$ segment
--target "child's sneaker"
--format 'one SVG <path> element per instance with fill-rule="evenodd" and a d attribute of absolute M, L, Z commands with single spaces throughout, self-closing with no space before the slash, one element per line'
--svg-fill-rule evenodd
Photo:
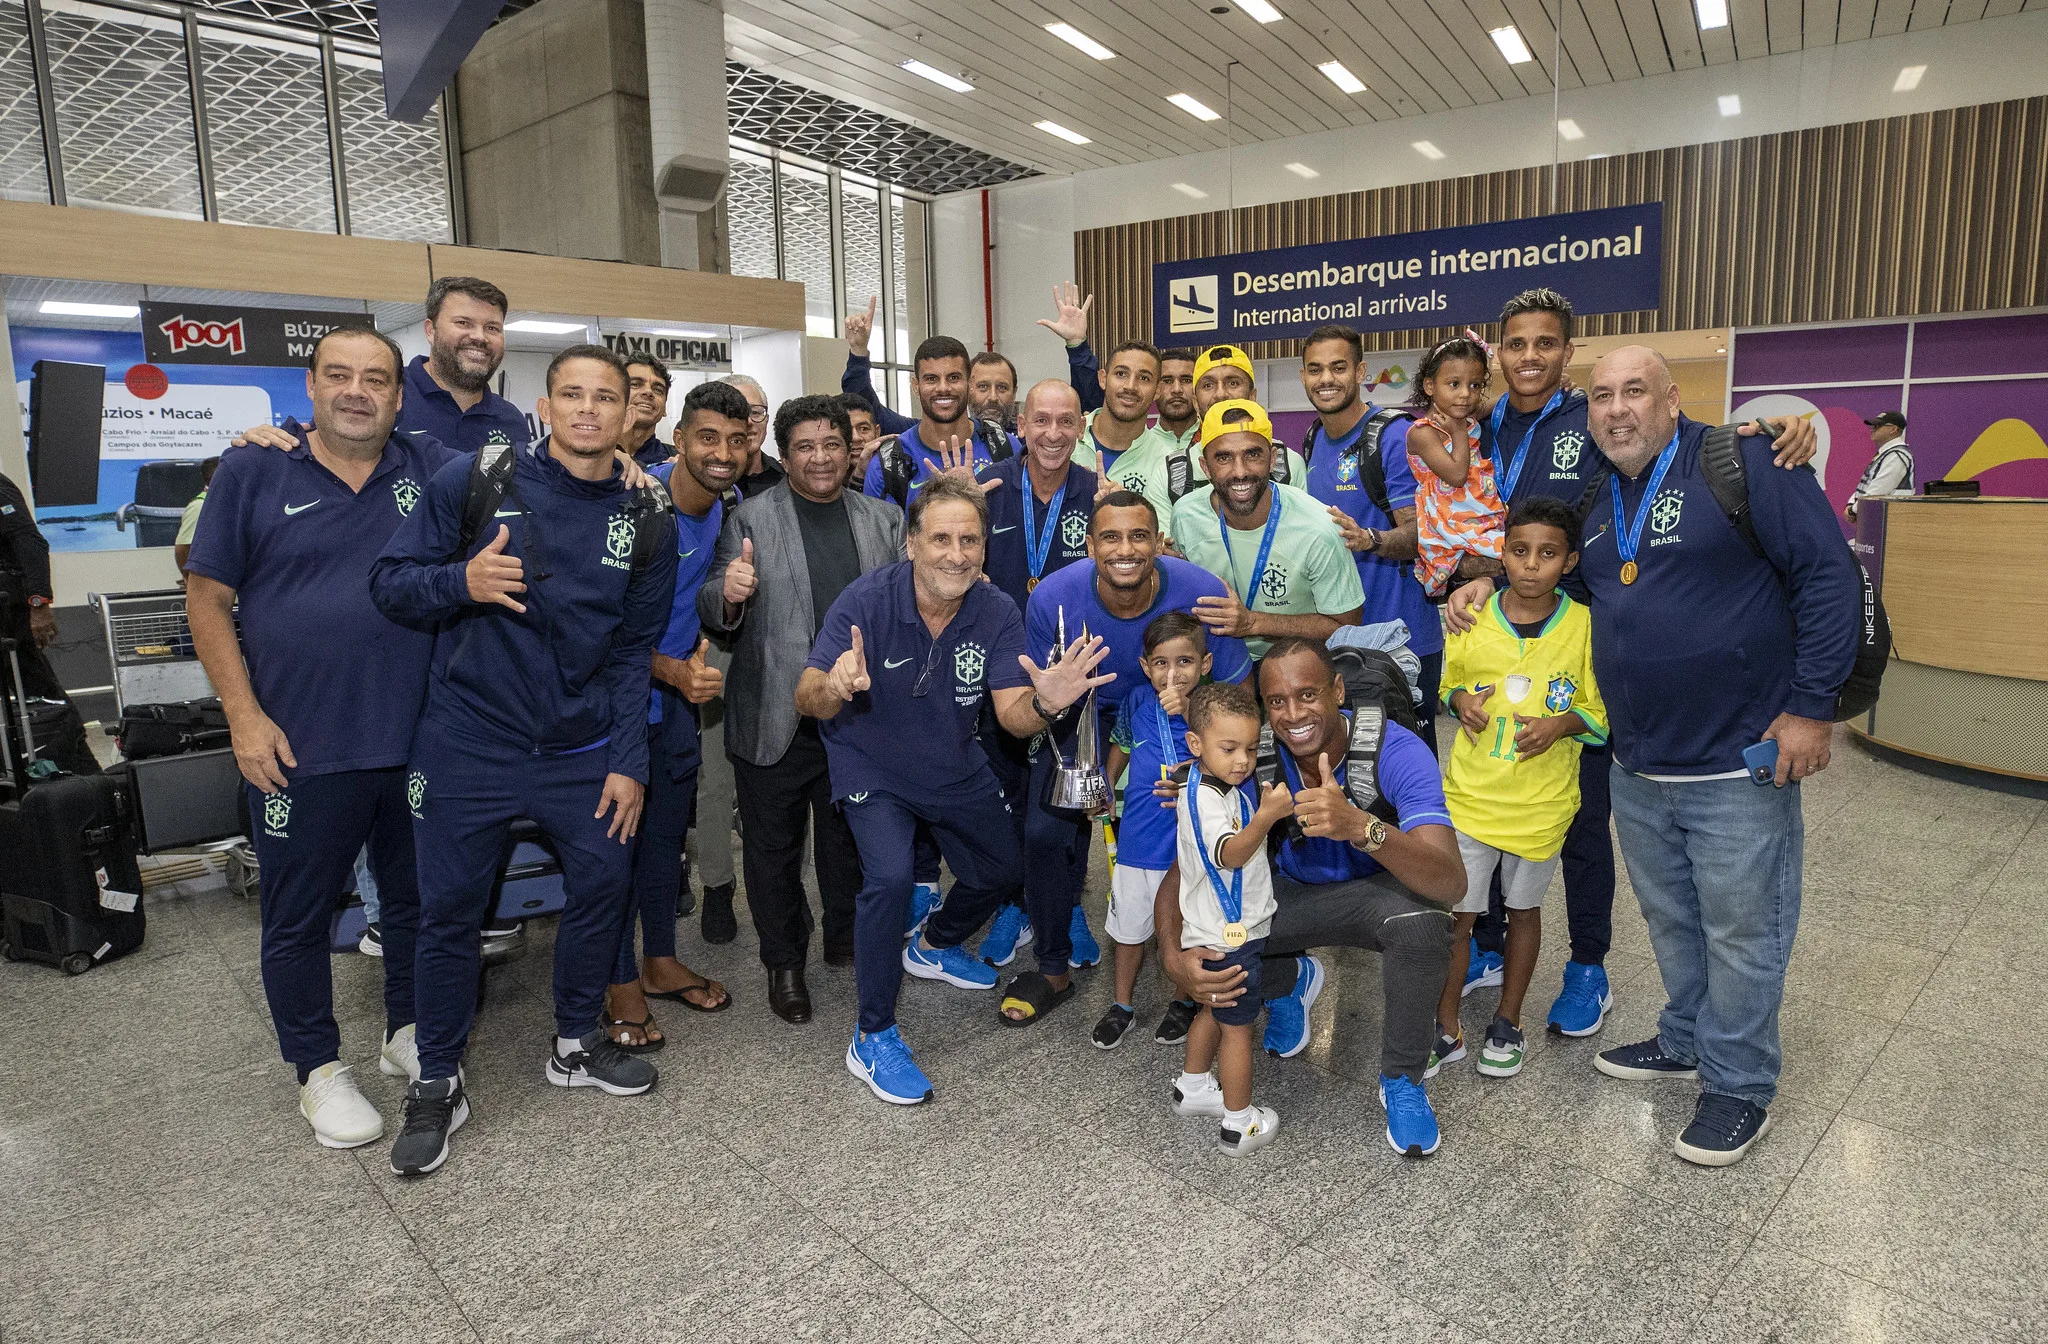
<path fill-rule="evenodd" d="M 1013 961 L 1019 952 L 1031 946 L 1036 935 L 1022 907 L 1006 904 L 992 919 L 979 949 L 979 957 L 997 967 L 1006 967 Z"/>
<path fill-rule="evenodd" d="M 1503 954 L 1481 950 L 1474 937 L 1470 943 L 1467 973 L 1461 989 L 1461 997 L 1468 996 L 1477 989 L 1501 986 L 1504 978 L 1504 959 Z"/>
<path fill-rule="evenodd" d="M 1173 1088 L 1172 1105 L 1176 1114 L 1184 1116 L 1207 1116 L 1221 1118 L 1227 1112 L 1220 1086 L 1212 1073 L 1190 1077 L 1184 1073 Z"/>
<path fill-rule="evenodd" d="M 1098 1049 L 1108 1050 L 1116 1048 L 1128 1032 L 1134 1017 L 1133 1010 L 1118 1004 L 1112 1004 L 1095 1025 L 1091 1037 L 1093 1043 Z"/>
<path fill-rule="evenodd" d="M 1466 1057 L 1467 1050 L 1461 1034 L 1455 1037 L 1444 1034 L 1440 1029 L 1424 1073 L 1425 1080 L 1434 1077 L 1442 1065 L 1454 1063 Z"/>
<path fill-rule="evenodd" d="M 1156 1043 L 1167 1045 L 1182 1045 L 1200 1008 L 1193 1001 L 1176 1000 L 1170 1003 L 1155 1032 L 1154 1039 Z"/>
<path fill-rule="evenodd" d="M 1253 1106 L 1248 1108 L 1245 1116 L 1238 1119 L 1226 1115 L 1219 1129 L 1217 1148 L 1228 1156 L 1243 1157 L 1270 1143 L 1277 1135 L 1279 1128 L 1279 1116 L 1269 1107 Z"/>
<path fill-rule="evenodd" d="M 1070 921 L 1070 933 L 1071 949 L 1069 963 L 1071 968 L 1079 969 L 1097 965 L 1102 959 L 1101 949 L 1089 926 L 1085 906 L 1077 902 Z"/>
<path fill-rule="evenodd" d="M 1522 1031 L 1503 1017 L 1496 1016 L 1489 1028 L 1476 1068 L 1479 1073 L 1488 1077 L 1503 1078 L 1514 1076 L 1522 1069 L 1525 1055 L 1525 1043 Z"/>

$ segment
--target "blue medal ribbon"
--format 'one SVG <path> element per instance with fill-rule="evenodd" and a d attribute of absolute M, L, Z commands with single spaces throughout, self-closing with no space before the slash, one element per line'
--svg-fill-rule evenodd
<path fill-rule="evenodd" d="M 1609 478 L 1617 549 L 1624 564 L 1633 563 L 1638 550 L 1641 532 L 1662 480 L 1674 459 L 1679 442 L 1679 433 L 1675 431 L 1671 440 L 1659 455 L 1637 507 L 1633 524 L 1627 523 L 1621 497 L 1619 472 Z"/>
<path fill-rule="evenodd" d="M 1253 608 L 1260 594 L 1263 578 L 1281 519 L 1283 499 L 1269 484 L 1270 509 L 1248 588 L 1240 594 L 1241 600 L 1248 610 Z M 1230 539 L 1232 530 L 1226 513 L 1218 500 L 1219 528 L 1233 580 L 1236 574 L 1236 567 Z"/>
<path fill-rule="evenodd" d="M 1536 430 L 1563 402 L 1564 392 L 1561 386 L 1546 403 L 1526 432 L 1519 446 L 1505 464 L 1505 470 L 1500 479 L 1498 496 L 1504 505 L 1510 502 L 1522 471 Z M 1500 460 L 1499 434 L 1509 407 L 1509 395 L 1504 393 L 1496 402 L 1490 416 L 1490 428 L 1496 462 Z"/>
<path fill-rule="evenodd" d="M 1023 528 L 1026 533 L 1028 570 L 1030 578 L 1035 581 L 1041 578 L 1049 555 L 1053 539 L 1057 531 L 1066 485 L 1064 480 L 1050 501 L 1042 537 L 1033 521 L 1035 490 L 1027 468 L 1020 473 L 1023 497 Z"/>
<path fill-rule="evenodd" d="M 1242 924 L 1244 868 L 1233 869 L 1230 882 L 1226 886 L 1202 835 L 1198 794 L 1201 778 L 1199 765 L 1192 767 L 1184 796 L 1194 836 L 1209 880 L 1217 896 L 1226 924 Z M 1240 827 L 1248 825 L 1251 815 L 1250 805 L 1241 789 L 1232 789 L 1232 793 L 1239 802 Z"/>
<path fill-rule="evenodd" d="M 1179 764 L 1178 759 L 1173 743 L 1170 718 L 1161 705 L 1155 698 L 1154 711 L 1158 736 L 1163 757 L 1162 778 Z"/>

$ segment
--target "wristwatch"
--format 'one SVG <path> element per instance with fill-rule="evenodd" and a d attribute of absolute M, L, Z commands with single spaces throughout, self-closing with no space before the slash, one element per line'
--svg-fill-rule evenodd
<path fill-rule="evenodd" d="M 1376 817 L 1369 817 L 1365 835 L 1358 841 L 1354 842 L 1356 847 L 1369 854 L 1376 852 L 1385 842 L 1388 836 L 1388 827 L 1384 821 Z"/>
<path fill-rule="evenodd" d="M 39 595 L 32 595 L 27 598 L 27 605 L 33 609 L 48 607 L 53 605 L 51 598 Z"/>
<path fill-rule="evenodd" d="M 1381 534 L 1377 529 L 1368 527 L 1365 531 L 1368 537 L 1367 553 L 1376 555 L 1381 539 Z"/>

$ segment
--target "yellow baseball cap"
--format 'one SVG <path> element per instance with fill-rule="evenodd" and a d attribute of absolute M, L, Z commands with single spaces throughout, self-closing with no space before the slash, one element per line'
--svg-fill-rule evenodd
<path fill-rule="evenodd" d="M 1223 434 L 1246 432 L 1259 434 L 1270 442 L 1273 436 L 1273 427 L 1267 412 L 1255 401 L 1248 399 L 1228 399 L 1212 405 L 1202 419 L 1199 437 L 1199 442 L 1206 443 Z"/>
<path fill-rule="evenodd" d="M 1194 379 L 1198 384 L 1207 371 L 1220 366 L 1230 366 L 1241 369 L 1256 387 L 1256 373 L 1250 357 L 1240 348 L 1230 345 L 1216 345 L 1203 348 L 1195 361 Z"/>

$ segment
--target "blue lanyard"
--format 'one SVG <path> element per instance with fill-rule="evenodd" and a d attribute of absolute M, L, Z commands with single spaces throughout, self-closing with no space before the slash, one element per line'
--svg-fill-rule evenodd
<path fill-rule="evenodd" d="M 1542 422 L 1562 404 L 1565 391 L 1560 387 L 1546 403 L 1525 434 L 1521 443 L 1505 466 L 1498 493 L 1500 500 L 1505 504 L 1510 501 L 1523 469 L 1535 432 Z M 1490 417 L 1490 427 L 1496 461 L 1500 458 L 1499 434 L 1509 407 L 1509 396 L 1504 392 L 1496 403 Z"/>
<path fill-rule="evenodd" d="M 1023 526 L 1026 533 L 1028 573 L 1033 580 L 1042 576 L 1058 526 L 1066 485 L 1064 480 L 1050 501 L 1042 536 L 1033 521 L 1035 491 L 1027 466 L 1020 474 L 1023 498 Z"/>
<path fill-rule="evenodd" d="M 1202 836 L 1198 792 L 1201 782 L 1199 765 L 1192 768 L 1184 795 L 1184 805 L 1188 807 L 1194 838 L 1210 882 L 1215 891 L 1226 923 L 1239 924 L 1242 918 L 1243 867 L 1233 869 L 1230 882 L 1227 887 Z M 1239 805 L 1240 827 L 1248 825 L 1250 818 L 1249 804 L 1241 790 L 1232 789 Z"/>
<path fill-rule="evenodd" d="M 1173 743 L 1170 718 L 1164 710 L 1162 705 L 1155 699 L 1154 710 L 1158 735 L 1163 758 L 1163 769 L 1170 769 L 1178 765 L 1179 761 Z"/>
<path fill-rule="evenodd" d="M 1269 484 L 1270 502 L 1269 518 L 1264 530 L 1248 589 L 1240 594 L 1245 608 L 1250 609 L 1255 605 L 1261 590 L 1263 578 L 1281 519 L 1283 499 Z M 1223 511 L 1219 499 L 1219 528 L 1233 580 L 1237 574 L 1230 538 L 1231 534 L 1227 513 Z"/>
<path fill-rule="evenodd" d="M 1623 562 L 1633 562 L 1638 549 L 1640 535 L 1661 482 L 1673 460 L 1679 443 L 1679 432 L 1674 432 L 1672 438 L 1658 458 L 1637 507 L 1633 524 L 1626 523 L 1621 497 L 1619 472 L 1610 477 L 1611 500 L 1617 547 Z"/>

